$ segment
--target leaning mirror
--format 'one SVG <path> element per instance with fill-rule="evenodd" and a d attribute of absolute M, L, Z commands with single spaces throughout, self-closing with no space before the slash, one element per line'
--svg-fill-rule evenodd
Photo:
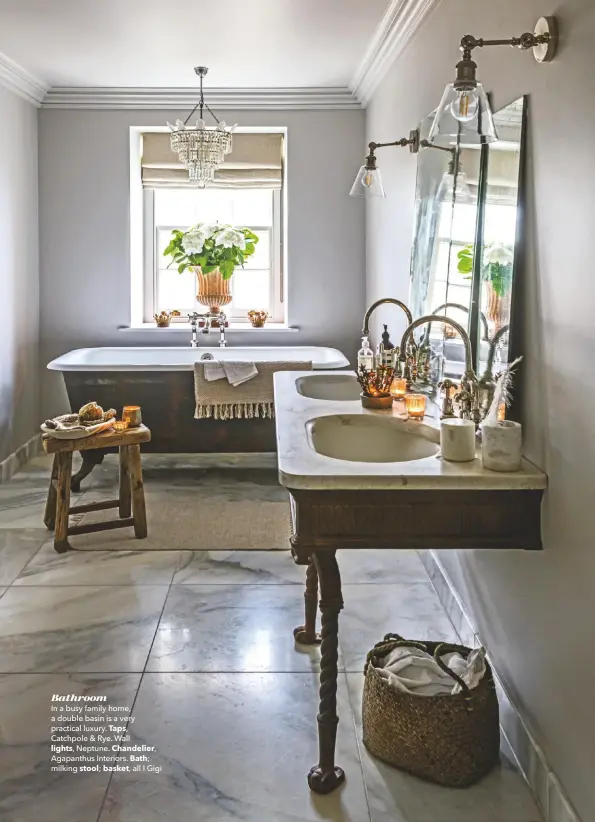
<path fill-rule="evenodd" d="M 419 152 L 415 207 L 415 228 L 412 252 L 410 305 L 414 316 L 441 313 L 460 323 L 470 334 L 476 373 L 482 378 L 488 400 L 493 380 L 501 366 L 516 356 L 518 331 L 514 326 L 514 299 L 522 249 L 522 185 L 526 100 L 521 97 L 494 114 L 498 137 L 496 142 L 481 147 L 459 146 L 439 151 L 426 149 Z M 439 382 L 446 377 L 458 382 L 464 370 L 464 344 L 453 329 L 445 326 L 427 325 L 419 338 L 417 386 L 431 395 L 435 394 Z M 432 114 L 421 123 L 421 136 L 425 137 L 434 118 Z"/>
<path fill-rule="evenodd" d="M 488 385 L 501 368 L 518 354 L 518 341 L 519 329 L 514 327 L 514 304 L 522 253 L 523 186 L 522 181 L 526 108 L 526 101 L 523 96 L 496 112 L 493 117 L 499 139 L 487 148 L 487 159 L 483 189 L 481 223 L 481 243 L 476 255 L 472 246 L 469 250 L 475 259 L 475 266 L 479 271 L 478 303 L 488 325 L 489 345 L 478 345 L 476 371 Z M 464 268 L 468 263 L 462 262 Z"/>
<path fill-rule="evenodd" d="M 473 253 L 477 225 L 480 158 L 480 150 L 458 146 L 437 150 L 430 148 L 422 149 L 418 156 L 415 210 L 415 224 L 411 263 L 410 305 L 414 317 L 438 313 L 451 317 L 469 331 L 472 296 L 472 263 L 468 272 L 460 266 L 460 253 L 467 249 Z M 425 327 L 420 340 L 417 386 L 431 395 L 435 393 L 437 385 L 445 376 L 457 380 L 464 371 L 464 346 L 455 331 L 447 326 L 434 325 Z M 421 138 L 427 136 L 434 118 L 433 112 L 420 124 Z"/>

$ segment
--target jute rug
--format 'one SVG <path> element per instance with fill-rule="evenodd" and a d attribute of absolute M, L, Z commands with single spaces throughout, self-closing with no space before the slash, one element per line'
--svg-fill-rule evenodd
<path fill-rule="evenodd" d="M 147 494 L 148 538 L 136 540 L 132 527 L 69 537 L 73 549 L 87 551 L 98 550 L 127 551 L 168 550 L 221 551 L 256 550 L 288 550 L 290 532 L 289 501 L 247 500 L 229 500 L 224 496 L 202 495 L 199 488 L 191 492 L 185 489 L 184 493 Z M 71 524 L 85 524 L 118 517 L 117 509 L 88 513 L 71 518 Z"/>

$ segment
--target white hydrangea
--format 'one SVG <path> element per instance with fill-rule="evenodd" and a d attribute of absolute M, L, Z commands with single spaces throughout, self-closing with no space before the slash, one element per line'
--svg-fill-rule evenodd
<path fill-rule="evenodd" d="M 230 248 L 235 246 L 243 250 L 245 249 L 246 241 L 243 233 L 240 231 L 229 226 L 224 226 L 214 237 L 215 245 L 226 248 Z"/>
<path fill-rule="evenodd" d="M 506 265 L 513 262 L 513 253 L 509 246 L 499 243 L 494 243 L 485 250 L 484 257 L 485 264 L 492 264 L 497 263 L 502 265 Z"/>
<path fill-rule="evenodd" d="M 183 249 L 186 254 L 200 254 L 203 249 L 205 241 L 210 235 L 203 224 L 198 224 L 190 229 L 184 236 L 181 243 Z"/>

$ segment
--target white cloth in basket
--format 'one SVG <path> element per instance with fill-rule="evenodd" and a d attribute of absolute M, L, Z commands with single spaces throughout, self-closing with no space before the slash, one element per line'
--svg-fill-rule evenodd
<path fill-rule="evenodd" d="M 382 667 L 375 668 L 379 675 L 388 680 L 389 685 L 397 690 L 422 696 L 435 696 L 441 694 L 458 694 L 462 687 L 447 673 L 442 670 L 430 654 L 417 648 L 402 646 L 394 649 L 384 657 Z M 478 685 L 486 671 L 485 648 L 472 650 L 466 660 L 459 652 L 448 652 L 441 656 L 442 661 L 472 689 Z"/>

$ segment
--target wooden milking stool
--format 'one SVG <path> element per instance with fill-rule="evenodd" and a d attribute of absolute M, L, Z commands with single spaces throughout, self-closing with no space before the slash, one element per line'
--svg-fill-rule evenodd
<path fill-rule="evenodd" d="M 137 540 L 147 537 L 147 525 L 140 448 L 140 444 L 151 440 L 151 434 L 149 429 L 142 425 L 122 432 L 107 431 L 82 439 L 57 439 L 46 435 L 43 439 L 43 448 L 46 453 L 54 455 L 52 475 L 47 500 L 44 521 L 48 529 L 54 530 L 54 548 L 60 554 L 70 549 L 68 536 L 132 526 Z M 115 447 L 119 448 L 119 466 L 120 470 L 118 499 L 86 504 L 70 507 L 70 497 L 73 453 Z M 69 514 L 106 510 L 118 507 L 119 519 L 69 527 Z"/>

